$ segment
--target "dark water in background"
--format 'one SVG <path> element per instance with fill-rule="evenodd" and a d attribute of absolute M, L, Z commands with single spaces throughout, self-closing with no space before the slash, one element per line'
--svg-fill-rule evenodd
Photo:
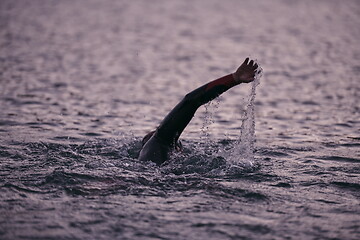
<path fill-rule="evenodd" d="M 360 112 L 359 108 L 360 38 L 360 1 L 93 1 L 2 1 L 0 5 L 0 216 L 0 239 L 360 239 L 360 204 Z M 183 135 L 184 152 L 175 154 L 170 161 L 160 168 L 136 161 L 140 140 L 145 133 L 154 128 L 185 93 L 206 82 L 234 71 L 247 55 L 258 58 L 265 72 L 257 91 L 255 106 L 256 126 L 255 161 L 253 167 L 230 166 L 230 152 L 239 146 L 234 142 L 239 138 L 242 114 L 250 86 L 242 86 L 232 89 L 220 98 L 199 111 Z"/>

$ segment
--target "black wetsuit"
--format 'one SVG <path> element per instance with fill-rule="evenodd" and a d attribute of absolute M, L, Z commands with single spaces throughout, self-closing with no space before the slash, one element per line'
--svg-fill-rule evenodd
<path fill-rule="evenodd" d="M 143 161 L 152 161 L 159 165 L 166 161 L 170 152 L 174 149 L 181 134 L 193 117 L 197 109 L 202 105 L 207 103 L 237 84 L 231 74 L 230 74 L 208 83 L 187 94 L 180 103 L 178 103 L 175 107 L 164 119 L 143 146 L 139 155 L 139 159 Z"/>

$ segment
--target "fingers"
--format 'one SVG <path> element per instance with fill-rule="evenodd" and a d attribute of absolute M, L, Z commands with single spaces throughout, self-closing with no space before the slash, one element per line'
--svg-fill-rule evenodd
<path fill-rule="evenodd" d="M 254 72 L 258 72 L 262 70 L 259 70 L 259 65 L 255 62 L 257 61 L 251 60 L 250 59 L 248 56 L 244 61 L 242 65 L 244 65 L 252 67 L 252 70 L 253 68 Z"/>
<path fill-rule="evenodd" d="M 254 71 L 256 72 L 258 70 L 259 66 L 256 62 L 254 66 Z"/>
<path fill-rule="evenodd" d="M 252 59 L 249 63 L 249 66 L 252 66 L 255 72 L 256 72 L 259 67 L 259 65 L 253 60 Z"/>
<path fill-rule="evenodd" d="M 256 68 L 258 67 L 258 65 L 254 60 L 250 60 L 249 57 L 247 57 L 244 62 L 243 64 L 246 63 L 244 64 L 252 66 Z"/>

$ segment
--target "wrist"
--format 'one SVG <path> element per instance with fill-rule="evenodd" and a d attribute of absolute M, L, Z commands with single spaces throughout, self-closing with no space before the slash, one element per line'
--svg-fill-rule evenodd
<path fill-rule="evenodd" d="M 235 71 L 233 74 L 232 72 L 232 76 L 235 83 L 237 84 L 241 83 L 241 79 L 239 77 L 236 73 Z"/>

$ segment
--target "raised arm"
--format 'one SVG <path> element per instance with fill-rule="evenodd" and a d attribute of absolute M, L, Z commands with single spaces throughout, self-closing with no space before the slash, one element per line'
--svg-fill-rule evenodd
<path fill-rule="evenodd" d="M 248 83 L 254 80 L 255 74 L 258 69 L 258 64 L 248 58 L 247 57 L 240 67 L 233 73 L 210 82 L 194 90 L 186 95 L 183 99 L 164 119 L 157 130 L 158 135 L 167 142 L 169 141 L 173 143 L 177 140 L 184 129 L 190 121 L 198 108 L 202 105 L 212 100 L 229 89 L 241 83 Z"/>

